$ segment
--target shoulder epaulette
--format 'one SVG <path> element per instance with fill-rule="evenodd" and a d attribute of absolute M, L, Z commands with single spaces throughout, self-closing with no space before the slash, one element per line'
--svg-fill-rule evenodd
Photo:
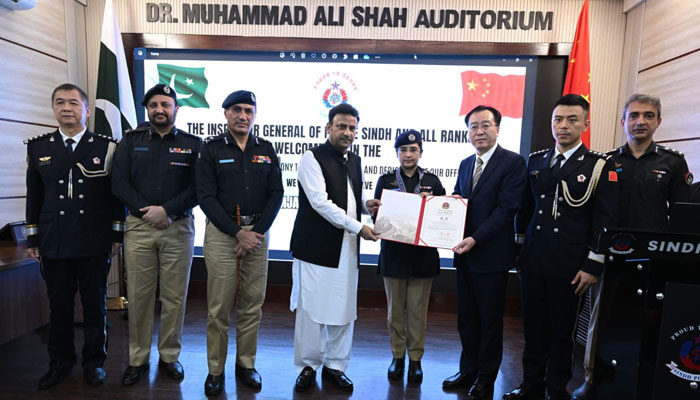
<path fill-rule="evenodd" d="M 257 136 L 258 141 L 264 143 L 268 143 L 272 144 L 271 143 L 270 141 L 263 138 L 259 136 Z"/>
<path fill-rule="evenodd" d="M 117 143 L 119 142 L 119 139 L 111 136 L 108 136 L 94 133 L 96 134 L 94 135 L 105 140 Z"/>
<path fill-rule="evenodd" d="M 150 129 L 150 125 L 146 124 L 138 126 L 136 128 L 127 130 L 125 133 L 125 135 L 147 131 Z"/>
<path fill-rule="evenodd" d="M 587 153 L 587 154 L 600 158 L 607 160 L 611 159 L 612 156 L 608 154 L 592 150 L 589 149 Z"/>
<path fill-rule="evenodd" d="M 26 145 L 34 142 L 47 137 L 51 135 L 53 133 L 51 132 L 47 133 L 46 133 L 35 136 L 24 140 L 23 143 Z"/>
<path fill-rule="evenodd" d="M 685 155 L 681 152 L 677 150 L 661 145 L 657 144 L 657 147 L 670 153 L 678 156 L 683 158 L 684 156 Z"/>
<path fill-rule="evenodd" d="M 529 157 L 531 157 L 545 153 L 549 151 L 551 149 L 542 149 L 544 150 L 535 151 L 537 152 L 530 153 Z"/>
<path fill-rule="evenodd" d="M 185 136 L 191 137 L 200 138 L 200 136 L 193 134 L 190 133 L 182 130 L 181 129 L 177 129 L 178 134 L 183 134 Z"/>
<path fill-rule="evenodd" d="M 207 136 L 204 140 L 205 143 L 210 143 L 219 140 L 223 140 L 224 136 L 225 135 L 216 135 L 214 136 Z"/>
<path fill-rule="evenodd" d="M 613 156 L 620 152 L 620 148 L 618 146 L 618 148 L 607 151 L 605 154 L 612 156 Z"/>

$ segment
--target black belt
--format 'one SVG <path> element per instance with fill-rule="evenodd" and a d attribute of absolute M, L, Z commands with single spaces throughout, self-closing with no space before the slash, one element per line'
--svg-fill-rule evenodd
<path fill-rule="evenodd" d="M 173 222 L 183 219 L 191 217 L 192 215 L 191 210 L 190 212 L 186 212 L 181 214 L 173 215 L 169 215 Z M 134 213 L 130 211 L 129 214 L 137 218 L 141 219 L 145 213 L 141 212 L 139 212 L 140 215 Z"/>
<path fill-rule="evenodd" d="M 240 225 L 243 226 L 253 225 L 259 221 L 261 217 L 261 213 L 256 213 L 254 214 L 245 216 L 241 216 L 231 215 L 231 216 L 234 220 L 238 221 L 238 218 L 240 218 Z"/>

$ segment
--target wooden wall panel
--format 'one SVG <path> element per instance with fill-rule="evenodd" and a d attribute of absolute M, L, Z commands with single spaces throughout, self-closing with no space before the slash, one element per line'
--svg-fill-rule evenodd
<path fill-rule="evenodd" d="M 622 11 L 622 3 L 617 0 L 599 0 L 590 2 L 591 93 L 591 122 L 592 126 L 590 148 L 599 151 L 605 151 L 611 149 L 614 144 L 614 136 L 617 114 L 615 109 L 618 101 L 618 88 L 620 84 L 620 74 L 624 49 L 625 27 L 625 15 Z"/>
<path fill-rule="evenodd" d="M 26 193 L 26 185 L 25 181 L 26 171 L 26 147 L 23 143 L 24 139 L 46 132 L 52 131 L 54 128 L 43 127 L 34 125 L 0 121 L 0 148 L 3 154 L 0 158 L 0 171 L 2 171 L 2 185 L 0 185 L 0 198 L 11 196 L 24 196 Z"/>
<path fill-rule="evenodd" d="M 6 39 L 48 54 L 66 61 L 66 40 L 65 10 L 63 1 L 51 0 L 41 0 L 33 9 L 21 11 L 13 11 L 0 6 L 0 38 Z"/>
<path fill-rule="evenodd" d="M 0 199 L 0 227 L 5 225 L 6 223 L 10 222 L 25 221 L 25 206 L 26 198 L 12 198 L 10 199 Z"/>
<path fill-rule="evenodd" d="M 50 97 L 54 88 L 67 80 L 67 63 L 8 42 L 0 41 L 0 58 L 3 62 L 3 94 L 0 98 L 0 119 L 5 119 L 51 125 L 56 124 L 52 114 Z"/>
<path fill-rule="evenodd" d="M 615 138 L 613 147 L 618 147 L 626 142 L 626 135 L 619 122 L 622 116 L 622 108 L 627 99 L 635 92 L 637 83 L 639 56 L 640 52 L 645 9 L 645 3 L 642 3 L 627 12 L 626 24 L 620 81 L 618 101 L 616 110 L 615 127 Z"/>
<path fill-rule="evenodd" d="M 655 135 L 656 140 L 667 140 L 697 137 L 700 133 L 697 128 L 700 124 L 700 110 L 698 110 L 697 95 L 700 90 L 700 80 L 698 80 L 698 71 L 700 71 L 700 51 L 638 74 L 637 87 L 638 92 L 655 95 L 660 98 L 662 106 L 661 114 L 663 121 Z"/>
<path fill-rule="evenodd" d="M 700 25 L 698 21 L 700 17 L 700 10 L 697 0 L 647 0 L 644 23 L 643 44 L 640 57 L 639 68 L 643 70 L 650 67 L 700 48 Z"/>

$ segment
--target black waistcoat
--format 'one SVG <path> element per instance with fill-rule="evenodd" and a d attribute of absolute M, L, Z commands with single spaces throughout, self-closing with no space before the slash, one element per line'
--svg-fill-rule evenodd
<path fill-rule="evenodd" d="M 295 222 L 291 240 L 291 249 L 293 257 L 310 263 L 333 268 L 337 268 L 339 263 L 344 230 L 335 227 L 313 209 L 301 185 L 299 185 L 299 207 Z M 360 157 L 351 152 L 347 153 L 348 157 L 347 161 L 328 141 L 327 142 L 310 150 L 321 167 L 329 199 L 336 205 L 344 210 L 348 210 L 347 197 L 347 181 L 349 177 L 356 202 L 355 207 L 358 221 L 360 219 L 362 207 L 362 174 Z"/>

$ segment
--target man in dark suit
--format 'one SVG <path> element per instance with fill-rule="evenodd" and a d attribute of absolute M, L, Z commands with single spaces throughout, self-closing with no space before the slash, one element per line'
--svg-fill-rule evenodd
<path fill-rule="evenodd" d="M 55 89 L 52 95 L 53 113 L 60 127 L 55 131 L 27 140 L 27 196 L 26 200 L 27 242 L 29 254 L 40 264 L 46 282 L 51 312 L 48 348 L 50 359 L 49 370 L 40 380 L 37 387 L 41 390 L 54 386 L 67 376 L 76 361 L 73 326 L 73 309 L 75 293 L 80 290 L 84 321 L 84 345 L 82 353 L 82 363 L 87 383 L 94 386 L 101 385 L 106 377 L 103 366 L 106 356 L 106 282 L 110 264 L 110 255 L 117 251 L 122 240 L 125 214 L 123 206 L 112 195 L 110 181 L 111 160 L 116 146 L 116 140 L 89 132 L 84 123 L 90 113 L 85 92 L 75 85 L 63 84 Z"/>
<path fill-rule="evenodd" d="M 464 159 L 460 165 L 457 182 L 453 193 L 469 200 L 464 240 L 454 248 L 455 253 L 454 264 L 457 270 L 458 326 L 462 347 L 459 372 L 442 383 L 444 389 L 469 388 L 467 399 L 492 399 L 493 387 L 502 360 L 503 318 L 508 271 L 515 265 L 514 218 L 523 196 L 527 179 L 524 159 L 516 153 L 504 149 L 497 144 L 501 119 L 501 113 L 493 107 L 478 106 L 467 114 L 465 121 L 468 127 L 470 141 L 476 150 L 476 154 Z"/>
<path fill-rule="evenodd" d="M 528 165 L 529 185 L 521 208 L 516 217 L 517 241 L 522 244 L 519 264 L 523 310 L 525 345 L 523 357 L 524 377 L 521 386 L 505 395 L 503 399 L 543 399 L 546 391 L 551 400 L 570 399 L 566 386 L 572 376 L 573 335 L 580 295 L 597 282 L 603 271 L 604 255 L 594 253 L 602 227 L 614 225 L 614 211 L 617 204 L 617 175 L 608 155 L 588 150 L 581 140 L 581 135 L 589 126 L 588 115 L 589 105 L 586 99 L 578 95 L 566 95 L 556 102 L 552 115 L 552 133 L 557 146 L 530 154 Z"/>

